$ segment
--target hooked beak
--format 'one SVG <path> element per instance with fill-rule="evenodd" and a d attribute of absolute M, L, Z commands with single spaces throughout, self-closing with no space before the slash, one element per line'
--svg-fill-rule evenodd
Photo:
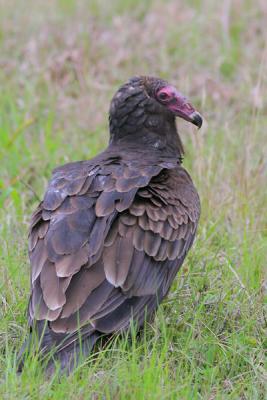
<path fill-rule="evenodd" d="M 193 113 L 189 115 L 190 121 L 191 122 L 195 125 L 200 129 L 202 125 L 203 121 L 202 116 L 196 111 L 193 112 Z"/>
<path fill-rule="evenodd" d="M 193 107 L 187 100 L 186 98 L 179 93 L 179 95 L 177 92 L 176 100 L 174 104 L 173 104 L 169 107 L 174 114 L 179 117 L 182 118 L 187 121 L 192 123 L 198 127 L 200 129 L 202 125 L 203 121 L 202 117 Z"/>

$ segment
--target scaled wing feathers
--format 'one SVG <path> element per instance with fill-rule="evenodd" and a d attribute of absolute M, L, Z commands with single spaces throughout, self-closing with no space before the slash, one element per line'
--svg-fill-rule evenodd
<path fill-rule="evenodd" d="M 187 173 L 179 165 L 159 162 L 153 166 L 132 164 L 112 155 L 101 156 L 93 160 L 70 164 L 56 170 L 44 198 L 32 218 L 29 240 L 29 250 L 31 265 L 32 292 L 29 307 L 30 322 L 49 320 L 49 328 L 53 335 L 72 334 L 71 342 L 81 326 L 85 328 L 86 335 L 93 332 L 110 333 L 127 329 L 132 317 L 141 326 L 146 316 L 152 315 L 158 304 L 166 294 L 194 239 L 200 211 L 199 200 L 194 187 Z"/>

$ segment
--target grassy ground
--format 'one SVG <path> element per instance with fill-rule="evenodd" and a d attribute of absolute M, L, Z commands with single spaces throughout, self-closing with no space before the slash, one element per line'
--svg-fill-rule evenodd
<path fill-rule="evenodd" d="M 267 4 L 265 0 L 189 0 L 151 1 L 138 0 L 91 1 L 59 0 L 51 2 L 38 0 L 19 1 L 0 1 L 0 157 L 1 161 L 0 190 L 0 398 L 11 399 L 266 399 L 266 374 L 264 354 L 264 343 L 266 324 L 263 307 L 266 285 L 264 270 L 266 259 L 266 234 L 267 68 L 266 28 Z M 131 343 L 118 339 L 95 359 L 89 360 L 70 377 L 59 380 L 57 375 L 50 381 L 46 381 L 39 364 L 34 362 L 18 377 L 15 372 L 14 358 L 26 334 L 26 308 L 29 291 L 29 270 L 27 254 L 27 230 L 30 216 L 43 192 L 53 167 L 69 161 L 90 158 L 105 146 L 108 138 L 107 119 L 109 100 L 115 88 L 129 77 L 138 74 L 154 74 L 167 79 L 185 93 L 206 118 L 206 124 L 198 134 L 192 126 L 178 122 L 186 150 L 185 164 L 198 187 L 202 203 L 202 217 L 196 242 L 172 288 L 171 294 L 161 307 L 154 323 L 146 328 L 141 340 L 137 338 Z"/>

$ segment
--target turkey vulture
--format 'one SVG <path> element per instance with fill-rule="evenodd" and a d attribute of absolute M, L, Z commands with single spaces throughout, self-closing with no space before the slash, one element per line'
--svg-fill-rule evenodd
<path fill-rule="evenodd" d="M 43 199 L 32 216 L 29 237 L 29 255 L 31 266 L 31 292 L 28 309 L 30 331 L 29 339 L 22 349 L 20 359 L 20 370 L 23 364 L 23 355 L 31 342 L 34 335 L 38 337 L 40 354 L 46 354 L 53 349 L 63 371 L 69 371 L 73 368 L 76 356 L 89 354 L 100 336 L 128 331 L 132 320 L 137 327 L 142 326 L 146 318 L 151 318 L 159 304 L 166 295 L 194 240 L 200 213 L 199 197 L 190 177 L 182 165 L 183 147 L 175 125 L 176 116 L 201 127 L 202 119 L 185 97 L 166 81 L 148 76 L 141 76 L 132 78 L 117 91 L 111 102 L 109 117 L 110 141 L 107 149 L 91 160 L 69 163 L 55 169 Z"/>

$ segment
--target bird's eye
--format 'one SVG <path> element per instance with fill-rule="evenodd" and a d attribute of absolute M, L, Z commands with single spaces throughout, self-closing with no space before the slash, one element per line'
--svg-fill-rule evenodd
<path fill-rule="evenodd" d="M 159 101 L 160 100 L 165 101 L 166 100 L 170 97 L 169 96 L 166 92 L 162 92 L 158 94 Z"/>

